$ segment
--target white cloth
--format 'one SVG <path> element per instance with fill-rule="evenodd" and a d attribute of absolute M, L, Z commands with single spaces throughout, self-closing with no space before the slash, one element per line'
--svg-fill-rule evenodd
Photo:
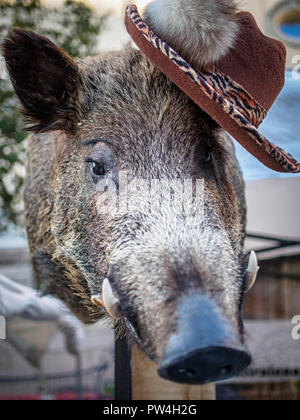
<path fill-rule="evenodd" d="M 19 316 L 27 319 L 41 321 L 57 321 L 62 316 L 62 312 L 68 310 L 61 302 L 54 298 L 49 296 L 41 297 L 39 296 L 37 291 L 26 286 L 17 283 L 0 274 L 0 314 L 4 316 L 8 320 L 14 317 Z"/>
<path fill-rule="evenodd" d="M 81 348 L 84 337 L 83 327 L 80 321 L 72 315 L 65 305 L 54 297 L 48 296 L 40 297 L 37 291 L 31 288 L 15 282 L 0 274 L 0 314 L 8 320 L 18 316 L 27 319 L 37 321 L 47 321 L 54 322 L 64 335 L 66 342 L 66 348 L 70 353 L 75 355 L 80 353 Z"/>

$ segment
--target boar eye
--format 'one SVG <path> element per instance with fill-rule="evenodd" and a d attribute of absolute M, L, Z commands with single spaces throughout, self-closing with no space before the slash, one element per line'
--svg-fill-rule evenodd
<path fill-rule="evenodd" d="M 102 177 L 106 175 L 106 170 L 105 166 L 103 162 L 99 162 L 89 159 L 87 161 L 90 165 L 91 171 L 93 176 L 100 177 Z"/>
<path fill-rule="evenodd" d="M 92 167 L 92 171 L 93 175 L 98 176 L 104 176 L 106 173 L 105 168 L 103 164 L 104 163 L 92 162 L 91 167 Z"/>
<path fill-rule="evenodd" d="M 200 163 L 200 168 L 204 168 L 205 166 L 210 164 L 211 163 L 213 159 L 212 155 L 212 151 L 210 150 L 206 150 L 202 155 L 200 158 L 199 165 Z"/>
<path fill-rule="evenodd" d="M 204 158 L 204 162 L 207 163 L 211 163 L 212 159 L 212 153 L 211 151 L 207 151 L 205 156 Z"/>

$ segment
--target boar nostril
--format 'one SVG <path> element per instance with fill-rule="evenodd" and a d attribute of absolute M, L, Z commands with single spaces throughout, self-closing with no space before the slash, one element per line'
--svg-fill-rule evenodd
<path fill-rule="evenodd" d="M 179 369 L 178 372 L 179 375 L 186 376 L 192 378 L 193 378 L 197 376 L 197 371 L 193 369 Z"/>
<path fill-rule="evenodd" d="M 190 378 L 191 380 L 199 375 L 199 372 L 195 369 L 191 369 L 179 368 L 177 372 L 178 372 L 179 377 L 182 376 L 180 377 Z M 234 369 L 231 365 L 228 365 L 226 366 L 220 370 L 220 375 L 223 376 L 229 375 Z"/>
<path fill-rule="evenodd" d="M 222 374 L 220 375 L 228 375 L 233 371 L 233 367 L 230 365 L 225 366 L 223 369 L 222 369 L 220 373 Z"/>
<path fill-rule="evenodd" d="M 159 373 L 163 378 L 180 383 L 193 384 L 205 384 L 211 382 L 216 382 L 228 379 L 233 376 L 236 375 L 248 366 L 251 360 L 249 354 L 241 349 L 237 349 L 224 347 L 210 347 L 208 348 L 200 348 L 196 351 L 192 353 L 169 359 L 163 361 L 159 368 Z"/>

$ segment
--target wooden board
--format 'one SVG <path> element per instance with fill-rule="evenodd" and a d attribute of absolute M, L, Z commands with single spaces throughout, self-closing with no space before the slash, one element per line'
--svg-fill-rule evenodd
<path fill-rule="evenodd" d="M 203 386 L 196 386 L 182 385 L 167 381 L 159 377 L 156 365 L 141 352 L 137 347 L 133 347 L 132 352 L 132 400 L 154 400 L 158 401 L 167 400 L 192 400 L 196 401 L 203 400 L 216 400 L 216 392 L 214 384 Z"/>

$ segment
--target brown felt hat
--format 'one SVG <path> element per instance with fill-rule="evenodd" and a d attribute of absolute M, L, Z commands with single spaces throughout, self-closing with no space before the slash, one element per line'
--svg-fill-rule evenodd
<path fill-rule="evenodd" d="M 245 148 L 266 166 L 278 172 L 300 173 L 300 164 L 291 155 L 266 139 L 258 130 L 267 113 L 284 86 L 285 74 L 286 51 L 284 46 L 281 42 L 266 36 L 259 29 L 254 18 L 250 13 L 244 12 L 237 13 L 237 20 L 239 24 L 239 32 L 233 48 L 217 63 L 200 69 L 195 69 L 189 64 L 173 49 L 153 32 L 139 14 L 136 6 L 132 5 L 127 8 L 125 22 L 128 31 L 135 43 L 146 56 L 202 109 L 207 113 Z"/>

